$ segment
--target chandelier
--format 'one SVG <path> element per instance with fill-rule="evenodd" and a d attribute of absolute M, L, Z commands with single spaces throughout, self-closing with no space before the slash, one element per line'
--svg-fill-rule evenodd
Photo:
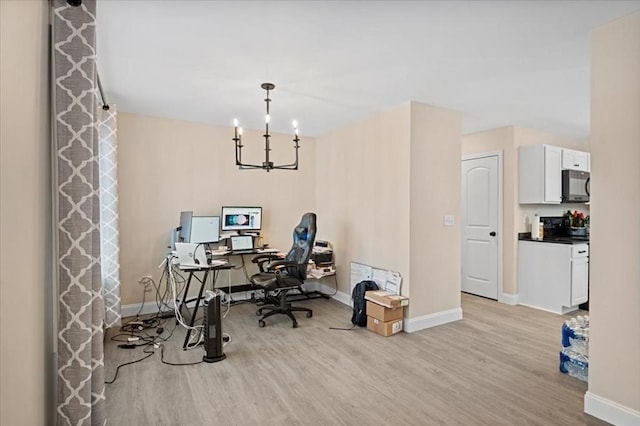
<path fill-rule="evenodd" d="M 266 129 L 263 136 L 265 141 L 265 160 L 261 165 L 245 163 L 242 162 L 242 147 L 243 149 L 242 139 L 243 129 L 238 127 L 238 120 L 234 118 L 234 136 L 233 141 L 235 142 L 236 164 L 241 169 L 262 169 L 268 172 L 273 169 L 294 170 L 298 170 L 298 151 L 299 147 L 298 126 L 297 121 L 293 120 L 294 136 L 295 161 L 291 164 L 275 165 L 270 159 L 270 140 L 271 136 L 269 132 L 270 112 L 269 105 L 271 101 L 269 97 L 269 92 L 275 88 L 275 85 L 271 83 L 263 83 L 260 87 L 266 91 L 266 99 L 264 99 L 266 106 L 266 110 L 265 123 Z"/>

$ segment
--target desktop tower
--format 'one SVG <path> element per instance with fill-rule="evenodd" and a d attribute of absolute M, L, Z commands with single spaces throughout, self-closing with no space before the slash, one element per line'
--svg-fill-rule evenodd
<path fill-rule="evenodd" d="M 222 323 L 220 293 L 211 292 L 205 297 L 204 304 L 204 340 L 205 354 L 202 361 L 211 363 L 223 360 L 227 357 L 223 352 Z"/>

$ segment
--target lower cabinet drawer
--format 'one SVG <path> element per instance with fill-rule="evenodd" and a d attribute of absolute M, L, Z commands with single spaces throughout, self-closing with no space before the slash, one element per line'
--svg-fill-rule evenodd
<path fill-rule="evenodd" d="M 589 256 L 589 245 L 587 244 L 578 244 L 572 246 L 572 259 L 587 257 Z"/>

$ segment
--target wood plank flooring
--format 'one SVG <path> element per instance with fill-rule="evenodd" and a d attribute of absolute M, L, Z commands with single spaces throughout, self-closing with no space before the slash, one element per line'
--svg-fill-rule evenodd
<path fill-rule="evenodd" d="M 258 328 L 255 306 L 249 303 L 233 306 L 224 320 L 224 331 L 233 338 L 224 348 L 227 359 L 218 363 L 189 366 L 170 366 L 160 363 L 160 349 L 147 360 L 121 368 L 117 382 L 106 386 L 108 425 L 376 425 L 391 424 L 414 425 L 597 425 L 606 424 L 583 413 L 583 399 L 587 384 L 558 372 L 561 321 L 574 315 L 560 316 L 521 306 L 510 306 L 463 293 L 462 299 L 464 320 L 410 334 L 402 333 L 386 338 L 363 329 L 347 331 L 332 330 L 328 327 L 350 327 L 351 309 L 337 301 L 320 299 L 296 303 L 314 309 L 313 319 L 297 313 L 300 328 L 293 329 L 288 318 L 279 315 L 268 319 L 266 328 Z M 178 362 L 200 361 L 204 352 L 202 348 L 186 351 L 180 349 L 185 332 L 179 327 L 165 346 L 165 361 Z M 118 364 L 143 357 L 142 349 L 126 350 L 117 347 L 117 343 L 107 340 L 105 347 L 106 377 L 112 379 Z M 174 322 L 171 318 L 165 325 L 171 330 Z"/>

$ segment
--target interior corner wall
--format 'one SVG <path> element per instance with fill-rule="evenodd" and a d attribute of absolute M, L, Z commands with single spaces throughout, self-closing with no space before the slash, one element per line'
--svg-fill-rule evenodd
<path fill-rule="evenodd" d="M 640 221 L 637 216 L 640 209 L 640 54 L 640 11 L 597 28 L 592 34 L 591 63 L 591 133 L 592 171 L 590 279 L 590 354 L 588 392 L 585 401 L 586 411 L 614 424 L 640 424 L 640 276 Z M 617 413 L 627 410 L 628 417 L 603 418 L 603 405 Z"/>
<path fill-rule="evenodd" d="M 262 170 L 239 170 L 235 163 L 235 151 L 233 141 L 233 128 L 119 112 L 118 117 L 118 163 L 120 226 L 121 292 L 123 306 L 142 302 L 143 288 L 137 283 L 141 277 L 148 275 L 159 281 L 161 270 L 157 268 L 167 254 L 172 229 L 178 227 L 180 211 L 193 211 L 194 215 L 220 215 L 222 206 L 263 206 L 262 242 L 285 251 L 291 247 L 293 230 L 303 214 L 316 209 L 315 196 L 315 139 L 301 136 L 300 167 L 298 171 L 275 170 L 268 173 Z M 243 161 L 261 164 L 264 158 L 263 130 L 245 130 L 243 137 Z M 271 155 L 275 164 L 292 163 L 294 153 L 291 135 L 273 134 Z M 239 271 L 233 271 L 232 281 L 235 285 L 247 283 L 244 275 Z M 325 236 L 325 219 L 319 216 L 318 238 Z M 227 277 L 223 275 L 218 287 L 228 285 Z M 241 261 L 236 258 L 231 258 L 235 264 Z"/>
<path fill-rule="evenodd" d="M 410 157 L 410 104 L 406 103 L 316 139 L 316 197 L 320 235 L 333 243 L 339 292 L 351 295 L 350 282 L 350 261 L 358 262 L 400 272 L 403 277 L 402 291 L 404 295 L 409 286 L 410 190 Z"/>
<path fill-rule="evenodd" d="M 410 301 L 407 317 L 412 319 L 460 308 L 461 276 L 460 272 L 461 258 L 461 229 L 460 225 L 461 199 L 461 113 L 443 109 L 411 101 L 410 170 L 410 228 L 409 232 L 410 244 Z M 444 215 L 452 215 L 456 218 L 454 226 L 444 226 Z"/>
<path fill-rule="evenodd" d="M 53 408 L 53 380 L 55 373 L 53 362 L 53 331 L 51 262 L 52 254 L 51 205 L 51 162 L 48 87 L 48 19 L 49 5 L 47 1 L 0 1 L 0 209 L 0 358 L 0 425 L 42 425 L 51 423 Z"/>

